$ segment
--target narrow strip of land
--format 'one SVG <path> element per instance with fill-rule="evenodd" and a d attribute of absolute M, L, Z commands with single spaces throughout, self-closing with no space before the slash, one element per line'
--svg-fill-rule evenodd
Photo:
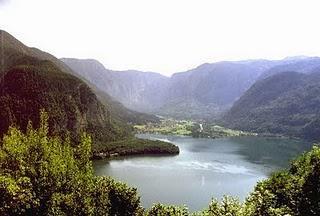
<path fill-rule="evenodd" d="M 150 123 L 143 125 L 135 125 L 134 128 L 137 133 L 151 133 L 162 134 L 181 135 L 185 135 L 194 137 L 211 138 L 233 137 L 236 136 L 256 136 L 259 134 L 236 130 L 229 129 L 218 125 L 209 123 L 198 123 L 193 121 L 185 120 L 166 119 L 162 119 L 159 123 Z"/>

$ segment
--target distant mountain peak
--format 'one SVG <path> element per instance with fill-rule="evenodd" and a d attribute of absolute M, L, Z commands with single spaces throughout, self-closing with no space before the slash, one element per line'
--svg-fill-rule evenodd
<path fill-rule="evenodd" d="M 290 60 L 302 60 L 310 58 L 312 58 L 312 57 L 304 55 L 299 55 L 297 56 L 289 56 L 284 58 L 283 60 L 287 61 Z"/>

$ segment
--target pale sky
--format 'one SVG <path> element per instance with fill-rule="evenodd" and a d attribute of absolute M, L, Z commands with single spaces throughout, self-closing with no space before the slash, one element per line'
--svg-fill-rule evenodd
<path fill-rule="evenodd" d="M 91 58 L 97 59 L 110 69 L 119 70 L 134 69 L 138 70 L 159 72 L 166 75 L 190 69 L 204 63 L 225 60 L 236 60 L 260 58 L 277 59 L 289 56 L 301 55 L 320 56 L 320 0 L 314 0 L 89 0 L 0 0 L 0 28 L 7 31 L 29 46 L 37 47 L 58 57 Z"/>

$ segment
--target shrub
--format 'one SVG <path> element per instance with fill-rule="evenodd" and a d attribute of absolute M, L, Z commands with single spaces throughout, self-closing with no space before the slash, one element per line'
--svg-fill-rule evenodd
<path fill-rule="evenodd" d="M 146 216 L 188 216 L 189 214 L 187 207 L 183 206 L 184 207 L 181 207 L 170 205 L 156 204 L 151 207 L 151 209 L 147 212 Z"/>
<path fill-rule="evenodd" d="M 61 139 L 58 137 L 48 137 L 48 117 L 46 113 L 42 111 L 40 125 L 39 129 L 33 129 L 30 121 L 26 134 L 22 133 L 18 128 L 11 127 L 1 143 L 0 148 L 0 215 L 134 215 L 141 211 L 140 200 L 137 195 L 136 190 L 128 187 L 124 184 L 116 182 L 108 178 L 94 176 L 92 164 L 90 160 L 91 154 L 91 137 L 85 134 L 81 135 L 81 141 L 75 148 L 71 147 L 70 138 Z"/>

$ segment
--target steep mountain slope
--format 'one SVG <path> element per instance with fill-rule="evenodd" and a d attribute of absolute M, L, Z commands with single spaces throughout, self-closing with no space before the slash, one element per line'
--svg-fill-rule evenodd
<path fill-rule="evenodd" d="M 164 103 L 169 78 L 157 73 L 148 72 L 144 72 L 129 70 L 131 71 L 121 71 L 113 73 L 115 83 L 108 91 L 112 91 L 115 98 L 123 98 L 123 103 L 127 106 L 140 111 L 152 112 Z M 117 84 L 121 83 L 121 85 Z"/>
<path fill-rule="evenodd" d="M 130 135 L 130 129 L 123 123 L 115 122 L 110 113 L 97 98 L 90 88 L 83 81 L 64 71 L 71 70 L 61 62 L 51 55 L 36 49 L 27 47 L 5 31 L 0 31 L 0 55 L 1 63 L 0 86 L 0 133 L 3 134 L 11 124 L 15 124 L 25 131 L 29 119 L 33 121 L 35 124 L 39 124 L 39 110 L 43 108 L 47 111 L 50 117 L 50 132 L 53 134 L 66 134 L 66 130 L 70 131 L 73 138 L 79 137 L 80 132 L 85 131 L 91 132 L 96 143 L 103 143 L 120 139 Z"/>
<path fill-rule="evenodd" d="M 174 113 L 176 117 L 180 115 L 187 114 L 192 118 L 215 118 L 228 109 L 255 81 L 258 76 L 265 70 L 272 66 L 271 62 L 260 60 L 262 61 L 242 62 L 222 62 L 211 64 L 204 64 L 192 70 L 185 72 L 175 74 L 171 77 L 169 86 L 166 97 L 166 104 L 158 110 L 159 113 L 166 114 Z M 176 109 L 180 107 L 180 113 L 176 113 Z M 190 112 L 189 108 L 191 107 L 195 107 Z"/>
<path fill-rule="evenodd" d="M 318 57 L 308 57 L 305 56 L 301 57 L 288 57 L 282 60 L 280 64 L 268 70 L 259 77 L 259 79 L 264 79 L 271 76 L 282 72 L 291 71 L 308 74 L 313 72 L 318 68 L 320 67 L 320 58 Z"/>
<path fill-rule="evenodd" d="M 136 110 L 179 118 L 211 118 L 219 115 L 232 105 L 234 101 L 240 97 L 244 91 L 248 89 L 261 74 L 276 64 L 275 62 L 264 60 L 255 60 L 236 62 L 222 62 L 211 64 L 205 64 L 186 72 L 177 73 L 169 78 L 156 73 L 148 73 L 136 71 L 113 71 L 105 69 L 102 64 L 94 60 L 66 59 L 61 60 L 81 76 L 98 86 L 101 90 L 108 93 L 129 108 Z"/>
<path fill-rule="evenodd" d="M 168 97 L 174 98 L 178 97 L 193 98 L 197 98 L 198 101 L 204 103 L 215 103 L 219 105 L 231 104 L 239 95 L 251 85 L 259 74 L 259 69 L 248 64 L 229 62 L 220 62 L 213 64 L 205 64 L 186 72 L 174 74 L 171 79 L 170 90 L 171 95 Z"/>
<path fill-rule="evenodd" d="M 164 91 L 166 88 L 168 78 L 156 73 L 150 73 L 135 71 L 112 71 L 107 69 L 98 61 L 90 59 L 82 59 L 62 58 L 61 60 L 80 76 L 97 86 L 101 91 L 107 93 L 130 109 L 142 112 L 151 112 L 161 104 L 162 106 Z M 147 118 L 150 119 L 151 115 Z"/>
<path fill-rule="evenodd" d="M 127 86 L 125 82 L 119 81 L 115 81 L 114 72 L 106 69 L 102 64 L 95 60 L 91 59 L 87 59 L 81 60 L 70 58 L 63 58 L 60 60 L 70 67 L 75 75 L 83 79 L 94 91 L 98 97 L 101 102 L 108 108 L 113 116 L 119 120 L 130 123 L 140 124 L 148 122 L 156 122 L 160 120 L 156 116 L 135 111 L 129 109 L 122 105 L 122 103 L 125 104 L 130 100 L 126 97 L 116 97 L 119 99 L 115 99 L 115 92 L 110 89 L 116 89 L 118 84 L 120 86 L 126 85 Z M 109 91 L 114 94 L 111 96 L 109 95 Z"/>
<path fill-rule="evenodd" d="M 252 60 L 229 62 L 228 61 L 209 64 L 204 64 L 191 70 L 174 74 L 169 78 L 156 73 L 147 73 L 136 71 L 114 71 L 108 70 L 100 63 L 94 60 L 62 59 L 66 64 L 81 76 L 98 86 L 101 91 L 106 92 L 129 108 L 134 110 L 183 119 L 196 119 L 215 120 L 223 115 L 256 81 L 284 71 L 294 71 L 308 74 L 320 68 L 320 58 L 316 57 L 291 57 L 280 60 Z"/>
<path fill-rule="evenodd" d="M 225 126 L 238 129 L 262 133 L 274 133 L 283 134 L 317 140 L 320 140 L 320 73 L 313 73 L 308 75 L 295 72 L 283 72 L 259 81 L 252 86 L 234 105 L 223 118 Z"/>
<path fill-rule="evenodd" d="M 28 64 L 27 60 L 22 57 L 28 56 L 29 57 L 33 57 L 39 60 L 48 60 L 52 62 L 62 71 L 70 74 L 74 74 L 74 73 L 68 66 L 58 59 L 52 55 L 46 52 L 45 52 L 33 47 L 28 47 L 8 33 L 6 31 L 0 30 L 0 43 L 3 45 L 0 47 L 1 63 L 2 71 L 4 71 L 12 66 L 21 64 L 20 63 L 20 61 L 24 61 L 25 64 Z"/>
<path fill-rule="evenodd" d="M 160 118 L 152 114 L 148 114 L 135 111 L 127 108 L 121 103 L 110 96 L 105 92 L 104 92 L 99 89 L 95 88 L 94 92 L 97 96 L 99 100 L 107 109 L 110 113 L 113 118 L 114 119 L 121 122 L 125 122 L 131 125 L 134 124 L 138 124 L 155 123 L 160 121 Z"/>
<path fill-rule="evenodd" d="M 111 84 L 112 80 L 112 78 L 111 71 L 106 69 L 105 68 L 101 63 L 93 59 L 85 59 L 81 60 L 72 58 L 61 58 L 60 60 L 70 67 L 77 75 L 78 76 L 82 77 L 92 83 L 96 85 L 98 88 L 103 89 L 106 85 L 106 83 Z"/>

